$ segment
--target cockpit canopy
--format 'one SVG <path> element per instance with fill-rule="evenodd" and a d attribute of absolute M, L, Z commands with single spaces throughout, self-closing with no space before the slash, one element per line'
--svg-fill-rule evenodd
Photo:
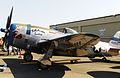
<path fill-rule="evenodd" d="M 74 34 L 78 34 L 78 32 L 70 28 L 64 28 L 63 31 L 65 33 Z"/>

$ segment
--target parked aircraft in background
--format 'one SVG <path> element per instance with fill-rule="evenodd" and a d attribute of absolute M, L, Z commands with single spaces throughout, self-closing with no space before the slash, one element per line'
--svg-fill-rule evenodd
<path fill-rule="evenodd" d="M 2 29 L 1 27 L 0 31 L 5 33 L 4 42 L 7 46 L 7 47 L 12 46 L 25 50 L 24 56 L 24 60 L 27 61 L 32 61 L 33 57 L 31 53 L 32 52 L 38 53 L 41 54 L 43 53 L 45 55 L 40 59 L 38 60 L 40 64 L 41 68 L 49 68 L 47 67 L 52 65 L 52 64 L 50 60 L 53 54 L 57 54 L 57 50 L 61 50 L 65 52 L 64 53 L 69 55 L 70 56 L 77 56 L 76 51 L 76 49 L 82 49 L 86 50 L 90 48 L 98 42 L 100 38 L 99 36 L 89 33 L 79 33 L 74 30 L 69 28 L 65 28 L 64 33 L 55 30 L 44 28 L 37 26 L 32 26 L 29 24 L 26 25 L 16 24 L 15 23 L 11 24 L 11 23 L 13 8 L 11 10 L 10 16 L 8 16 L 6 27 L 6 29 Z"/>
<path fill-rule="evenodd" d="M 95 45 L 95 50 L 97 51 L 102 50 L 100 52 L 104 54 L 104 55 L 108 54 L 106 55 L 112 55 L 110 56 L 117 55 L 118 55 L 120 51 L 120 31 L 117 31 L 113 37 L 109 42 L 108 44 L 108 42 L 104 42 L 100 41 Z M 112 52 L 113 51 L 115 52 Z M 113 53 L 110 53 L 111 52 Z"/>

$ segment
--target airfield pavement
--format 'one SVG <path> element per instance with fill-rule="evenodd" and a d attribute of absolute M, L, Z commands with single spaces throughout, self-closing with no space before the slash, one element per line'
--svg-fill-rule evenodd
<path fill-rule="evenodd" d="M 33 53 L 34 59 L 34 61 L 30 63 L 26 63 L 20 58 L 18 58 L 18 55 L 14 56 L 10 55 L 11 56 L 0 55 L 0 66 L 7 64 L 8 67 L 2 72 L 0 72 L 0 78 L 120 78 L 120 55 L 109 58 L 107 58 L 111 61 L 104 62 L 99 59 L 101 58 L 97 58 L 92 61 L 85 57 L 76 57 L 81 59 L 77 62 L 79 63 L 72 64 L 68 61 L 60 61 L 58 60 L 72 59 L 73 57 L 56 56 L 53 56 L 52 61 L 55 62 L 52 67 L 48 70 L 40 70 L 40 69 L 37 64 L 36 61 L 41 55 Z"/>

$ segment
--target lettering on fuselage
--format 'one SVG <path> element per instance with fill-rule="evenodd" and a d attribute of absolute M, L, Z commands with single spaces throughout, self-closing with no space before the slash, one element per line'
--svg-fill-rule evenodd
<path fill-rule="evenodd" d="M 34 35 L 40 35 L 40 36 L 44 34 L 45 34 L 45 33 L 44 29 L 42 29 L 38 27 L 31 26 L 30 24 L 24 26 L 20 25 L 17 25 L 16 31 L 17 31 L 24 34 L 31 35 L 31 34 Z"/>
<path fill-rule="evenodd" d="M 45 34 L 45 32 L 39 29 L 32 29 L 33 30 L 31 30 L 33 34 L 34 32 L 34 35 L 40 35 Z"/>
<path fill-rule="evenodd" d="M 33 29 L 30 31 L 35 32 L 40 32 L 44 33 L 46 32 L 39 30 L 41 29 Z"/>

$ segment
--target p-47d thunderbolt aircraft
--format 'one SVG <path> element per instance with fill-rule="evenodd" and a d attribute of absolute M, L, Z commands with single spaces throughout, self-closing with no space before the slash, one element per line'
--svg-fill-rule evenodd
<path fill-rule="evenodd" d="M 11 24 L 11 23 L 13 8 L 11 10 L 10 16 L 8 16 L 7 24 L 6 25 L 6 29 L 1 29 L 1 32 L 5 32 L 4 42 L 7 43 L 8 43 L 8 45 L 14 46 L 18 48 L 23 49 L 25 50 L 24 59 L 26 61 L 30 61 L 34 58 L 33 57 L 31 53 L 31 52 L 40 53 L 44 53 L 44 55 L 41 60 L 40 58 L 38 61 L 39 61 L 42 68 L 46 68 L 52 64 L 50 60 L 53 54 L 57 54 L 57 50 L 61 50 L 65 52 L 63 53 L 70 55 L 77 56 L 76 51 L 77 48 L 86 50 L 97 43 L 99 40 L 99 36 L 93 34 L 87 33 L 79 33 L 74 30 L 69 28 L 65 28 L 64 31 L 65 32 L 62 32 L 50 29 L 44 28 L 37 26 L 31 26 L 30 24 L 26 25 L 14 24 L 16 23 Z"/>

